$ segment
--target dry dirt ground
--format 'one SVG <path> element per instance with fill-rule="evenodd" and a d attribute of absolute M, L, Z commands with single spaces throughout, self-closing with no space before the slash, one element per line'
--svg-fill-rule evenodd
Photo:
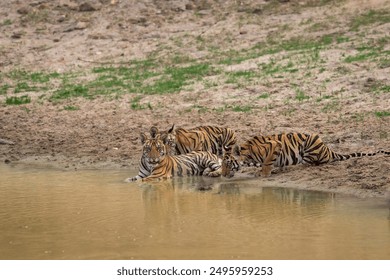
<path fill-rule="evenodd" d="M 136 168 L 141 154 L 140 132 L 147 132 L 153 124 L 164 130 L 171 125 L 188 128 L 200 125 L 229 126 L 237 132 L 240 141 L 258 133 L 269 134 L 292 131 L 318 133 L 331 148 L 340 153 L 371 152 L 381 149 L 390 151 L 390 1 L 381 0 L 363 1 L 304 1 L 232 1 L 191 0 L 186 1 L 130 0 L 60 0 L 2 1 L 0 11 L 0 137 L 15 144 L 0 144 L 0 158 L 4 163 L 21 162 L 47 164 L 71 170 L 82 168 Z M 314 167 L 300 165 L 259 180 L 285 186 L 348 193 L 360 196 L 387 196 L 390 192 L 390 161 L 388 156 L 376 156 Z M 130 68 L 132 72 L 127 81 L 123 76 Z"/>

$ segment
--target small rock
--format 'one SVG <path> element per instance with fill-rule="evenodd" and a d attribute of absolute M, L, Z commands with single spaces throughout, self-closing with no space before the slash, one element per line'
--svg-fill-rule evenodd
<path fill-rule="evenodd" d="M 136 24 L 145 25 L 147 21 L 148 20 L 144 17 L 136 17 L 134 18 L 129 18 L 129 20 L 132 24 Z"/>
<path fill-rule="evenodd" d="M 73 23 L 65 27 L 62 32 L 70 32 L 76 30 L 82 30 L 88 27 L 87 23 L 83 22 L 76 22 L 78 23 Z"/>
<path fill-rule="evenodd" d="M 100 39 L 104 40 L 108 39 L 112 39 L 114 37 L 110 34 L 105 34 L 97 33 L 95 34 L 91 34 L 87 36 L 89 37 L 87 38 L 96 40 Z"/>
<path fill-rule="evenodd" d="M 27 15 L 31 10 L 31 8 L 26 6 L 22 7 L 17 10 L 17 14 L 18 13 L 22 15 Z"/>
<path fill-rule="evenodd" d="M 185 4 L 185 9 L 188 10 L 194 10 L 195 8 L 193 4 L 192 3 L 189 3 Z"/>
<path fill-rule="evenodd" d="M 81 4 L 80 5 L 78 9 L 80 12 L 86 12 L 95 11 L 98 9 L 95 6 L 88 2 L 85 2 Z"/>
<path fill-rule="evenodd" d="M 20 39 L 22 37 L 22 33 L 20 32 L 14 32 L 11 36 L 12 39 Z"/>
<path fill-rule="evenodd" d="M 199 191 L 208 191 L 212 190 L 212 187 L 210 186 L 200 186 L 196 189 Z"/>
<path fill-rule="evenodd" d="M 61 15 L 57 20 L 57 22 L 61 22 L 65 21 L 66 17 L 66 15 Z"/>

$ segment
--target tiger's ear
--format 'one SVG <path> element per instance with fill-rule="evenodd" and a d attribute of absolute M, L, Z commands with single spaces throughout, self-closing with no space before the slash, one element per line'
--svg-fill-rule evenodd
<path fill-rule="evenodd" d="M 160 136 L 161 141 L 162 140 L 165 145 L 167 140 L 168 135 L 169 134 L 165 132 L 160 135 L 159 133 Z"/>
<path fill-rule="evenodd" d="M 234 145 L 233 150 L 233 155 L 238 156 L 240 156 L 241 152 L 241 147 L 238 145 Z"/>
<path fill-rule="evenodd" d="M 175 125 L 174 123 L 170 129 L 168 129 L 168 133 L 172 133 L 174 130 Z"/>
<path fill-rule="evenodd" d="M 148 138 L 145 133 L 142 132 L 140 135 L 141 143 L 144 144 L 147 139 L 148 141 Z"/>
<path fill-rule="evenodd" d="M 158 133 L 158 128 L 154 126 L 152 126 L 150 130 L 150 136 L 153 138 L 155 138 Z"/>

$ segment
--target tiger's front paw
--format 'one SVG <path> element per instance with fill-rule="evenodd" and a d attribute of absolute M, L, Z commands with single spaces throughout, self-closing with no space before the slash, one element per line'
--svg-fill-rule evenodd
<path fill-rule="evenodd" d="M 217 177 L 221 176 L 221 171 L 214 171 L 209 173 L 206 175 L 209 177 Z"/>
<path fill-rule="evenodd" d="M 126 181 L 127 183 L 136 181 L 138 178 L 136 177 L 133 177 L 125 179 L 125 183 Z"/>

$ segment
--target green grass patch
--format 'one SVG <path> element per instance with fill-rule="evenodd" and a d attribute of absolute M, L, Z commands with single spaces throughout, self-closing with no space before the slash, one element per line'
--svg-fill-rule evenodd
<path fill-rule="evenodd" d="M 373 92 L 375 94 L 389 93 L 390 91 L 390 85 L 385 84 L 379 81 L 374 81 L 374 83 L 368 85 L 371 92 Z"/>
<path fill-rule="evenodd" d="M 161 94 L 178 92 L 185 86 L 196 80 L 200 80 L 216 71 L 208 64 L 194 64 L 182 67 L 174 65 L 165 67 L 152 60 L 146 60 L 144 61 L 133 61 L 131 67 L 102 67 L 93 69 L 93 73 L 98 74 L 98 77 L 88 85 L 94 93 L 99 94 L 103 92 L 109 93 L 114 92 L 133 93 L 156 94 Z"/>
<path fill-rule="evenodd" d="M 385 117 L 389 117 L 390 115 L 390 111 L 375 111 L 374 114 L 375 116 L 381 118 Z"/>
<path fill-rule="evenodd" d="M 336 37 L 336 42 L 339 44 L 343 43 L 351 41 L 350 40 L 350 38 L 348 37 L 342 36 L 338 36 L 340 37 Z"/>
<path fill-rule="evenodd" d="M 26 92 L 37 91 L 41 88 L 35 86 L 31 86 L 26 82 L 20 82 L 16 84 L 14 89 L 14 93 Z"/>
<path fill-rule="evenodd" d="M 247 82 L 250 81 L 258 75 L 256 72 L 252 71 L 232 71 L 234 72 L 229 72 L 227 73 L 228 79 L 227 77 L 226 83 L 232 84 L 241 83 L 247 81 Z"/>
<path fill-rule="evenodd" d="M 52 79 L 57 78 L 61 77 L 59 76 L 61 75 L 56 72 L 51 73 L 35 72 L 30 74 L 29 73 L 28 77 L 32 82 L 39 83 L 46 83 L 50 81 Z"/>
<path fill-rule="evenodd" d="M 15 97 L 17 96 L 7 97 L 5 103 L 8 105 L 16 105 L 27 104 L 31 102 L 31 98 L 27 95 L 23 95 L 25 96 Z"/>
<path fill-rule="evenodd" d="M 89 98 L 93 97 L 89 94 L 89 90 L 86 86 L 79 84 L 75 84 L 77 85 L 66 85 L 62 88 L 59 89 L 55 91 L 54 92 L 50 98 L 52 100 L 56 100 L 67 99 L 75 97 L 82 97 Z"/>
<path fill-rule="evenodd" d="M 332 99 L 334 97 L 331 95 L 325 95 L 323 96 L 322 96 L 316 99 L 316 102 L 320 102 L 324 100 Z"/>
<path fill-rule="evenodd" d="M 71 111 L 76 111 L 80 109 L 78 106 L 68 105 L 66 106 L 64 106 L 64 110 Z"/>
<path fill-rule="evenodd" d="M 286 65 L 280 64 L 282 63 L 277 63 L 274 59 L 270 59 L 272 60 L 268 63 L 259 64 L 259 66 L 261 69 L 261 73 L 265 75 L 271 75 L 283 73 L 294 73 L 298 71 L 298 70 L 295 66 L 294 68 L 294 63 L 290 60 Z"/>
<path fill-rule="evenodd" d="M 296 92 L 295 99 L 301 102 L 302 101 L 303 101 L 310 98 L 310 97 L 305 94 L 304 91 L 299 88 L 296 88 L 295 91 Z"/>
<path fill-rule="evenodd" d="M 149 102 L 145 105 L 146 104 L 141 104 L 140 102 L 143 97 L 141 96 L 135 96 L 130 102 L 130 106 L 132 110 L 143 110 L 148 109 L 152 110 L 152 107 L 150 103 Z"/>
<path fill-rule="evenodd" d="M 355 62 L 364 61 L 368 60 L 372 58 L 378 57 L 381 54 L 377 51 L 369 51 L 371 52 L 360 53 L 356 55 L 346 57 L 344 60 L 344 62 L 350 63 Z"/>
<path fill-rule="evenodd" d="M 339 100 L 334 100 L 330 102 L 325 105 L 321 110 L 321 111 L 325 113 L 334 112 L 338 111 L 340 108 L 340 104 Z"/>
<path fill-rule="evenodd" d="M 325 35 L 316 39 L 311 39 L 302 37 L 298 37 L 292 38 L 288 40 L 279 40 L 269 39 L 265 42 L 258 43 L 253 47 L 248 49 L 244 49 L 239 51 L 235 50 L 230 50 L 225 52 L 221 52 L 216 54 L 219 58 L 217 64 L 230 65 L 238 64 L 244 61 L 257 58 L 265 55 L 269 55 L 276 54 L 282 52 L 294 52 L 305 53 L 309 51 L 317 51 L 326 47 L 332 44 L 337 39 L 336 35 L 332 34 L 330 35 Z M 297 71 L 297 69 L 289 67 L 291 72 Z M 279 71 L 277 68 L 275 71 Z"/>
<path fill-rule="evenodd" d="M 371 10 L 358 16 L 353 19 L 350 24 L 350 29 L 353 31 L 358 31 L 362 26 L 366 26 L 376 24 L 382 24 L 389 23 L 390 21 L 390 11 L 388 10 Z"/>
<path fill-rule="evenodd" d="M 196 64 L 185 67 L 167 67 L 163 73 L 161 78 L 149 84 L 141 86 L 138 91 L 139 92 L 147 94 L 161 94 L 179 92 L 185 86 L 190 84 L 194 81 L 201 80 L 205 77 L 216 73 L 214 69 L 208 64 Z"/>
<path fill-rule="evenodd" d="M 12 20 L 10 19 L 7 19 L 3 20 L 4 21 L 0 24 L 3 26 L 7 26 L 12 24 Z"/>
<path fill-rule="evenodd" d="M 231 108 L 233 112 L 250 112 L 252 109 L 252 107 L 248 105 L 243 106 L 237 105 L 235 106 L 234 106 Z"/>
<path fill-rule="evenodd" d="M 270 97 L 270 94 L 268 93 L 264 93 L 262 94 L 257 96 L 256 99 L 266 99 Z"/>
<path fill-rule="evenodd" d="M 60 76 L 61 75 L 56 72 L 49 73 L 39 72 L 26 72 L 28 71 L 17 69 L 19 70 L 14 70 L 8 73 L 6 76 L 14 80 L 19 81 L 30 81 L 36 83 L 45 83 L 49 81 L 54 78 L 59 78 Z"/>
<path fill-rule="evenodd" d="M 2 95 L 6 94 L 8 90 L 10 87 L 8 84 L 3 84 L 5 85 L 0 86 L 0 95 Z"/>
<path fill-rule="evenodd" d="M 207 107 L 200 105 L 196 104 L 192 106 L 190 110 L 191 112 L 193 108 L 194 109 L 197 110 L 198 113 L 204 113 L 208 111 L 209 109 Z"/>

